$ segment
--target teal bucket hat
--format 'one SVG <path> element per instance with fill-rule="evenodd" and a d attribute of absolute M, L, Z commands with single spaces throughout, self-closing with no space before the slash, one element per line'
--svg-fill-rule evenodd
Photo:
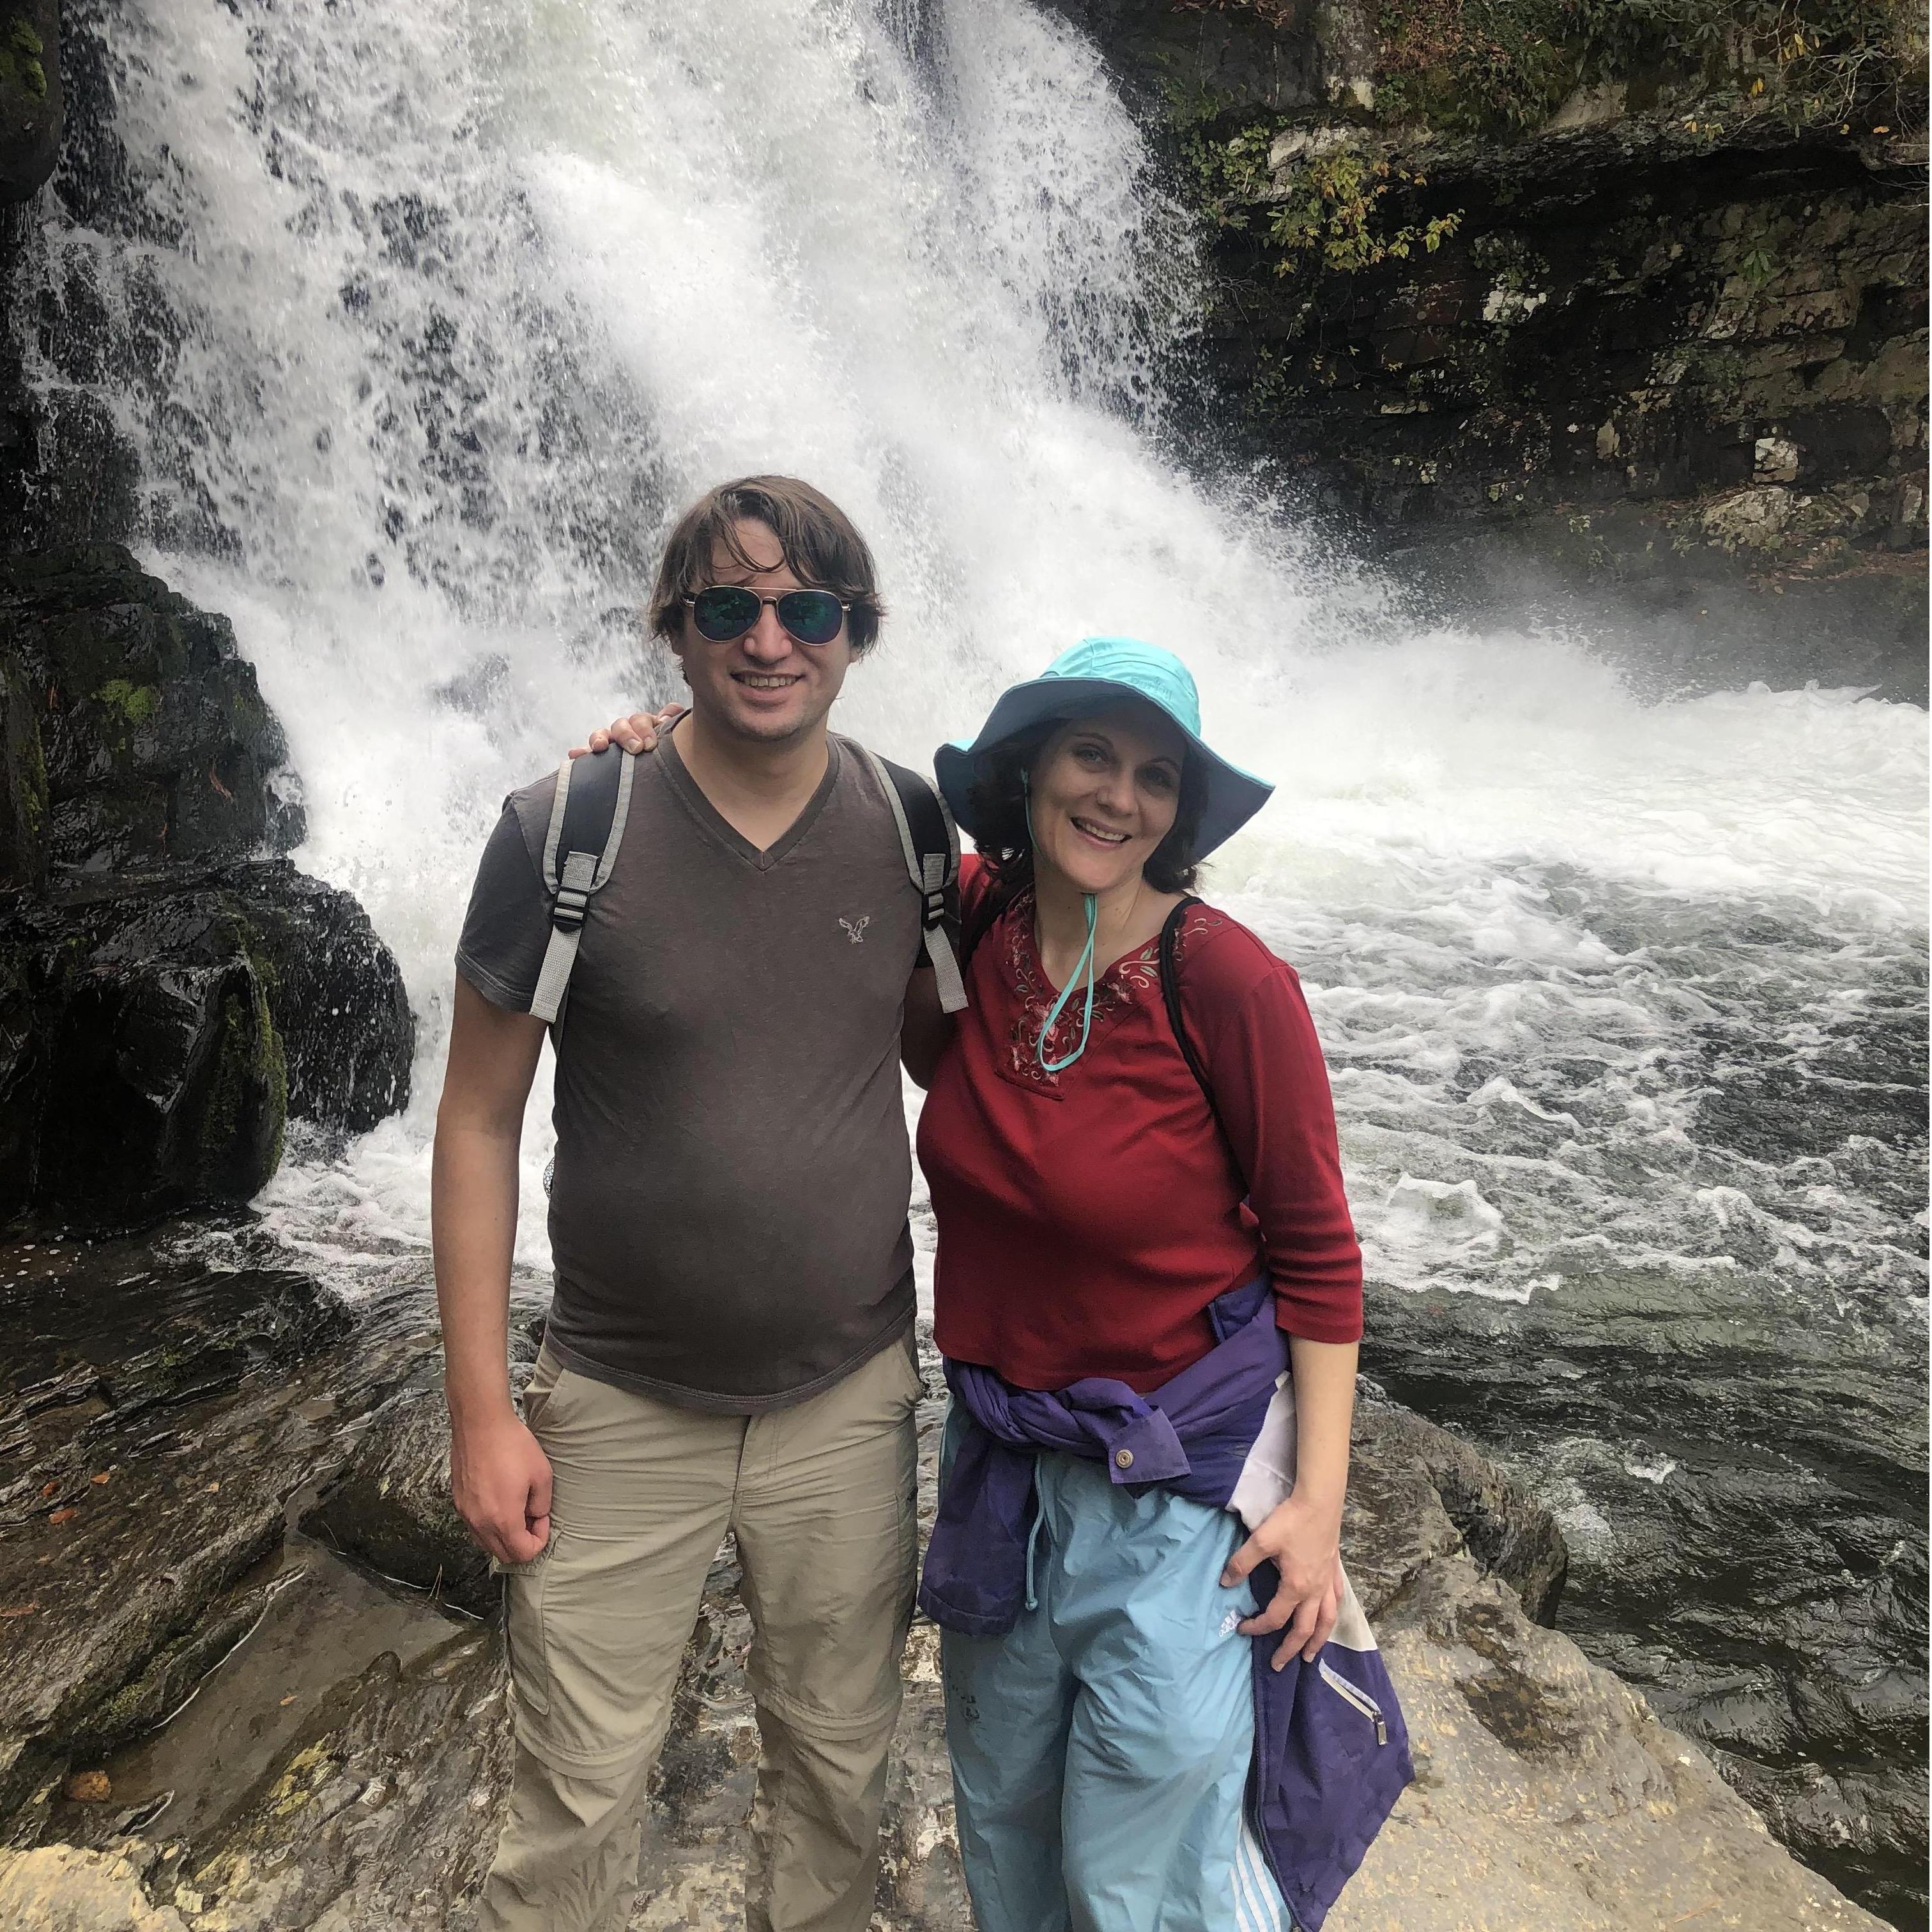
<path fill-rule="evenodd" d="M 956 822 L 976 839 L 980 835 L 969 798 L 987 754 L 1018 733 L 1041 722 L 1070 718 L 1106 709 L 1126 695 L 1152 704 L 1179 727 L 1207 776 L 1206 802 L 1192 857 L 1202 858 L 1224 842 L 1264 805 L 1274 788 L 1220 757 L 1201 738 L 1198 694 L 1193 678 L 1179 657 L 1161 647 L 1129 638 L 1086 638 L 1054 659 L 1039 677 L 1010 686 L 1000 695 L 975 738 L 942 745 L 934 758 L 937 781 Z"/>

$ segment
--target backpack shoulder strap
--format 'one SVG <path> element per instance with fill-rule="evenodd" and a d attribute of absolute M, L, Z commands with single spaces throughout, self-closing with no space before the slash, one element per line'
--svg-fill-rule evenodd
<path fill-rule="evenodd" d="M 909 878 L 921 896 L 923 946 L 934 971 L 944 1012 L 959 1012 L 968 1003 L 955 943 L 959 852 L 957 830 L 944 801 L 932 784 L 921 776 L 867 750 L 863 752 L 892 806 Z"/>
<path fill-rule="evenodd" d="M 1205 1067 L 1186 1027 L 1180 1000 L 1177 963 L 1178 940 L 1188 913 L 1200 900 L 1188 895 L 1172 910 L 1159 935 L 1159 974 L 1162 997 L 1170 1024 L 1182 1054 L 1218 1123 L 1219 1117 Z"/>
<path fill-rule="evenodd" d="M 1204 1063 L 1186 1027 L 1181 1000 L 1178 964 L 1178 942 L 1189 912 L 1202 902 L 1192 895 L 1184 897 L 1171 912 L 1162 929 L 1159 942 L 1159 970 L 1162 997 L 1172 1030 L 1225 1142 L 1228 1139 Z"/>
<path fill-rule="evenodd" d="M 1186 1028 L 1180 998 L 1177 956 L 1178 940 L 1189 911 L 1202 902 L 1195 896 L 1187 896 L 1173 909 L 1163 926 L 1159 940 L 1159 971 L 1163 1000 L 1172 1031 L 1238 1172 L 1242 1171 L 1217 1107 L 1204 1064 Z M 1242 1175 L 1245 1188 L 1247 1177 Z"/>
<path fill-rule="evenodd" d="M 627 818 L 635 759 L 614 745 L 601 752 L 563 761 L 560 767 L 544 854 L 542 876 L 550 896 L 550 934 L 530 1010 L 533 1016 L 555 1028 L 560 1022 L 591 896 L 608 882 L 620 848 Z"/>
<path fill-rule="evenodd" d="M 995 884 L 981 892 L 971 919 L 963 919 L 958 951 L 962 973 L 970 964 L 973 955 L 1011 903 L 1014 894 L 1001 891 Z"/>

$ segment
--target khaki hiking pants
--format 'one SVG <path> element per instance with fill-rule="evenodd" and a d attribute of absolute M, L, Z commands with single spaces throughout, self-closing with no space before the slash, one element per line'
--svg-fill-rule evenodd
<path fill-rule="evenodd" d="M 583 1376 L 542 1352 L 525 1397 L 525 1415 L 554 1468 L 553 1538 L 542 1556 L 505 1573 L 517 1754 L 508 1815 L 482 1898 L 479 1932 L 622 1932 L 633 1901 L 646 1783 L 668 1728 L 674 1687 L 707 1574 L 726 1528 L 734 1530 L 754 1639 L 747 1666 L 761 1744 L 746 1886 L 750 1932 L 863 1932 L 872 1912 L 878 1864 L 878 1827 L 916 1568 L 914 1408 L 922 1392 L 909 1333 L 824 1392 L 796 1405 L 747 1417 L 683 1408 Z"/>

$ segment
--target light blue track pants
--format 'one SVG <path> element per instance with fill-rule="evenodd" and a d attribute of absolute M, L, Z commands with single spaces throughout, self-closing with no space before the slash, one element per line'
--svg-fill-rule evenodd
<path fill-rule="evenodd" d="M 1233 1629 L 1254 1604 L 1249 1586 L 1222 1589 L 1218 1577 L 1242 1534 L 1236 1517 L 1155 1488 L 1138 1493 L 1112 1484 L 1101 1463 L 1043 1454 L 1036 1465 L 1040 1520 L 1032 1569 L 1034 1603 L 1007 1636 L 979 1639 L 944 1633 L 942 1654 L 958 1838 L 980 1932 L 1288 1932 L 1292 1921 L 1243 1818 L 1253 1737 L 1251 1640 Z"/>

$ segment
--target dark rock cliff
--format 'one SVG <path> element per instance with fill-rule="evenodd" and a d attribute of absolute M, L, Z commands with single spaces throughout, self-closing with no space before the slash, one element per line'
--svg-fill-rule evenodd
<path fill-rule="evenodd" d="M 299 874 L 281 856 L 303 837 L 303 819 L 282 734 L 224 618 L 200 610 L 140 570 L 120 542 L 136 534 L 138 463 L 100 396 L 100 370 L 76 348 L 62 363 L 41 317 L 38 201 L 68 136 L 64 178 L 118 182 L 122 163 L 99 109 L 112 95 L 96 45 L 82 38 L 63 50 L 55 0 L 0 0 L 0 1222 L 22 1212 L 94 1226 L 134 1225 L 184 1208 L 244 1202 L 274 1173 L 290 1118 L 346 1132 L 365 1130 L 407 1101 L 414 1027 L 398 967 L 352 898 Z M 96 104 L 63 130 L 62 53 L 82 96 Z"/>
<path fill-rule="evenodd" d="M 196 610 L 111 545 L 0 556 L 0 1218 L 27 1208 L 96 1224 L 126 1224 L 187 1205 L 247 1201 L 274 1172 L 290 1116 L 347 1131 L 364 1130 L 406 1101 L 414 1027 L 398 965 L 353 900 L 274 858 L 302 836 L 301 809 L 284 791 L 284 739 L 224 620 Z"/>
<path fill-rule="evenodd" d="M 1211 272 L 1199 354 L 1208 433 L 1268 460 L 1306 505 L 1328 510 L 1461 614 L 1579 620 L 1610 639 L 1636 632 L 1667 684 L 1817 678 L 1924 700 L 1927 348 L 1923 34 L 1912 15 L 1866 0 L 1787 7 L 1781 40 L 1736 0 L 1689 0 L 1674 10 L 1615 9 L 1597 0 L 1058 0 L 1108 50 L 1201 219 Z"/>

